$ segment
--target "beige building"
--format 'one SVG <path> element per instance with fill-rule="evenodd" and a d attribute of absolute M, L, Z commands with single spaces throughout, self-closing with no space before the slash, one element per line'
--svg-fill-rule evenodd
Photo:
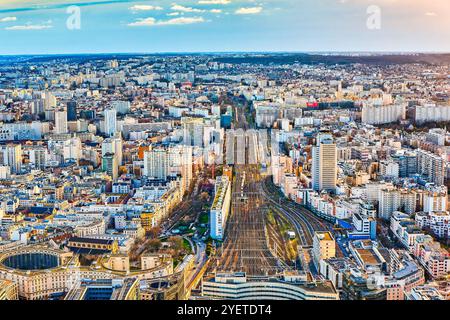
<path fill-rule="evenodd" d="M 114 254 L 116 255 L 111 255 L 107 261 L 104 265 L 107 268 L 115 271 L 128 272 L 130 271 L 130 261 L 128 255 Z"/>
<path fill-rule="evenodd" d="M 123 260 L 123 256 L 107 256 L 93 263 L 91 267 L 81 267 L 76 256 L 71 252 L 56 250 L 36 246 L 34 247 L 26 247 L 0 254 L 0 301 L 3 296 L 14 297 L 14 290 L 17 290 L 18 295 L 21 299 L 32 300 L 46 299 L 53 294 L 61 294 L 67 292 L 76 286 L 81 279 L 100 280 L 122 279 L 133 277 L 139 280 L 159 278 L 173 274 L 173 261 L 169 256 L 160 255 L 159 261 L 149 265 L 149 270 L 127 270 L 127 259 Z M 16 289 L 8 286 L 3 287 L 2 283 L 12 283 L 16 285 Z"/>
<path fill-rule="evenodd" d="M 315 232 L 313 240 L 313 261 L 317 268 L 321 260 L 333 258 L 336 256 L 336 251 L 335 247 L 336 245 L 335 240 L 333 236 L 330 232 Z"/>
<path fill-rule="evenodd" d="M 161 265 L 162 261 L 164 261 L 165 256 L 164 255 L 147 253 L 141 256 L 141 269 L 144 270 L 148 270 L 153 269 Z"/>

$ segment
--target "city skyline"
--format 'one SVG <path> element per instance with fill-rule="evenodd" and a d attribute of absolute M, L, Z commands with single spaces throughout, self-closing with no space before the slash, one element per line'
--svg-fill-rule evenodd
<path fill-rule="evenodd" d="M 161 0 L 0 0 L 0 187 L 0 301 L 142 301 L 152 308 L 161 306 L 163 314 L 194 319 L 239 316 L 269 319 L 309 301 L 410 301 L 450 300 L 450 41 L 450 0 Z M 298 301 L 280 308 L 276 305 L 279 300 Z M 158 304 L 162 300 L 180 301 L 170 306 Z M 105 316 L 106 308 L 97 308 Z"/>
<path fill-rule="evenodd" d="M 450 274 L 450 215 L 447 189 L 450 185 L 450 133 L 446 129 L 450 120 L 448 55 L 353 57 L 308 55 L 134 55 L 13 57 L 1 60 L 0 71 L 0 300 L 256 300 L 449 300 L 447 278 Z"/>
<path fill-rule="evenodd" d="M 46 54 L 119 53 L 239 52 L 450 52 L 450 44 L 440 40 L 450 37 L 450 22 L 446 18 L 450 12 L 450 4 L 444 0 L 428 3 L 418 0 L 411 1 L 401 0 L 356 1 L 348 0 L 298 1 L 287 0 L 279 1 L 206 0 L 184 1 L 161 0 L 157 1 L 111 0 L 107 1 L 44 1 L 26 0 L 22 1 L 4 1 L 0 6 L 0 38 L 8 39 L 0 50 L 0 54 Z M 67 7 L 76 6 L 69 13 Z M 379 17 L 379 24 L 371 20 Z"/>

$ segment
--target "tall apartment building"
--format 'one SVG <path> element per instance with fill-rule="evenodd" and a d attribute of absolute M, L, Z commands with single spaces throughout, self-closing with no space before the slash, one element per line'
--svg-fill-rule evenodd
<path fill-rule="evenodd" d="M 379 204 L 378 217 L 382 219 L 389 220 L 394 212 L 399 210 L 408 214 L 416 213 L 417 196 L 415 191 L 407 190 L 406 189 L 400 190 L 393 188 L 386 188 L 380 190 L 379 197 Z"/>
<path fill-rule="evenodd" d="M 415 106 L 415 119 L 416 123 L 435 122 L 446 121 L 450 121 L 450 106 L 444 105 L 439 106 L 434 104 L 424 104 L 426 105 Z"/>
<path fill-rule="evenodd" d="M 391 154 L 391 159 L 398 164 L 399 168 L 399 177 L 402 178 L 406 178 L 417 173 L 417 155 L 413 153 L 407 152 L 402 152 L 404 153 L 399 153 L 392 155 Z"/>
<path fill-rule="evenodd" d="M 223 176 L 217 178 L 215 186 L 215 196 L 213 204 L 210 211 L 210 234 L 213 239 L 218 240 L 223 240 L 225 228 L 229 213 L 231 205 L 231 184 L 230 180 L 227 176 Z"/>
<path fill-rule="evenodd" d="M 77 102 L 75 101 L 70 101 L 68 102 L 67 103 L 67 121 L 76 121 L 77 119 Z"/>
<path fill-rule="evenodd" d="M 188 188 L 191 184 L 193 177 L 193 152 L 192 147 L 186 146 L 176 146 L 170 148 L 168 156 L 169 158 L 169 175 L 175 176 L 179 174 L 182 178 L 182 183 L 181 185 L 183 194 Z"/>
<path fill-rule="evenodd" d="M 362 109 L 362 122 L 368 124 L 376 125 L 396 122 L 405 119 L 406 115 L 406 104 L 373 105 L 369 105 L 365 104 Z"/>
<path fill-rule="evenodd" d="M 108 153 L 102 156 L 102 170 L 108 174 L 114 180 L 118 178 L 118 169 L 117 160 L 114 154 L 110 153 Z"/>
<path fill-rule="evenodd" d="M 434 183 L 438 186 L 444 185 L 445 177 L 446 163 L 445 159 L 441 156 L 419 149 L 417 152 L 417 170 L 419 174 L 420 174 L 430 182 Z"/>
<path fill-rule="evenodd" d="M 102 156 L 103 156 L 108 153 L 111 153 L 115 155 L 117 164 L 119 166 L 123 165 L 123 143 L 121 138 L 119 137 L 114 137 L 112 138 L 108 138 L 103 141 L 102 146 Z"/>
<path fill-rule="evenodd" d="M 54 133 L 59 134 L 63 134 L 68 133 L 67 116 L 67 112 L 64 110 L 57 110 L 59 111 L 55 111 L 55 128 Z"/>
<path fill-rule="evenodd" d="M 425 212 L 421 212 L 416 214 L 415 219 L 416 225 L 422 229 L 427 228 L 431 230 L 437 237 L 442 238 L 449 238 L 450 224 L 450 213 L 446 211 L 440 212 L 431 212 L 427 213 Z"/>
<path fill-rule="evenodd" d="M 183 136 L 183 140 L 184 144 L 188 146 L 192 146 L 203 147 L 204 143 L 204 126 L 205 126 L 203 118 L 182 118 Z"/>
<path fill-rule="evenodd" d="M 0 165 L 9 166 L 11 170 L 12 173 L 19 173 L 22 167 L 22 147 L 19 143 L 18 145 L 9 144 L 4 146 L 0 146 Z"/>
<path fill-rule="evenodd" d="M 399 177 L 399 164 L 393 161 L 381 161 L 380 164 L 380 175 L 384 177 L 397 178 Z"/>
<path fill-rule="evenodd" d="M 117 110 L 117 113 L 123 115 L 129 113 L 130 109 L 130 102 L 128 101 L 115 101 L 111 103 L 113 104 L 112 105 L 115 110 Z"/>
<path fill-rule="evenodd" d="M 154 179 L 162 180 L 166 180 L 169 174 L 169 167 L 168 154 L 167 150 L 163 149 L 154 149 L 144 153 L 144 176 Z"/>
<path fill-rule="evenodd" d="M 438 146 L 445 146 L 447 131 L 443 129 L 437 128 L 433 128 L 435 129 L 430 129 L 429 131 L 426 135 L 426 141 L 434 144 Z"/>
<path fill-rule="evenodd" d="M 33 167 L 35 169 L 44 169 L 46 165 L 47 160 L 49 157 L 47 148 L 42 146 L 35 146 L 28 151 L 29 155 L 30 163 Z"/>
<path fill-rule="evenodd" d="M 336 256 L 336 250 L 335 246 L 336 246 L 335 240 L 333 236 L 330 232 L 321 232 L 315 231 L 313 239 L 313 247 L 312 251 L 313 255 L 313 261 L 317 269 L 320 262 L 322 260 L 333 258 Z"/>
<path fill-rule="evenodd" d="M 334 192 L 336 188 L 337 178 L 337 149 L 331 134 L 319 134 L 317 138 L 317 145 L 313 147 L 312 152 L 313 161 L 312 166 L 312 185 L 314 190 L 319 191 L 324 190 Z"/>
<path fill-rule="evenodd" d="M 438 212 L 447 211 L 448 197 L 448 193 L 447 188 L 443 186 L 444 187 L 438 188 L 433 188 L 432 190 L 428 190 L 424 193 L 423 204 L 423 211 L 427 213 L 434 212 Z"/>
<path fill-rule="evenodd" d="M 104 131 L 105 135 L 110 136 L 114 136 L 117 131 L 117 112 L 114 108 L 109 108 L 104 110 Z"/>
<path fill-rule="evenodd" d="M 41 97 L 43 101 L 44 105 L 44 109 L 47 110 L 56 107 L 57 103 L 57 99 L 56 98 L 51 92 L 46 91 L 42 93 Z"/>
<path fill-rule="evenodd" d="M 64 161 L 67 162 L 73 161 L 78 162 L 78 161 L 82 156 L 82 144 L 80 139 L 78 138 L 70 138 L 72 139 L 65 140 L 63 146 L 63 153 Z"/>

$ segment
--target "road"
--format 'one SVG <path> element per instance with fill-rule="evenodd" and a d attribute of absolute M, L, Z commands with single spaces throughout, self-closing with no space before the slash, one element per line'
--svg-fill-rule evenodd
<path fill-rule="evenodd" d="M 186 274 L 186 288 L 188 292 L 197 287 L 203 275 L 206 270 L 208 259 L 206 252 L 206 245 L 201 241 L 195 241 L 196 250 L 195 259 L 195 267 Z"/>

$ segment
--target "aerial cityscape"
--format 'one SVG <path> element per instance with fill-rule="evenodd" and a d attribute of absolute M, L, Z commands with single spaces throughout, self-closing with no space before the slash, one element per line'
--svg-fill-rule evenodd
<path fill-rule="evenodd" d="M 252 25 L 243 33 L 264 32 L 263 22 L 256 17 L 284 12 L 293 1 L 199 0 L 183 5 L 165 1 L 8 1 L 0 5 L 0 38 L 5 44 L 0 50 L 0 300 L 175 300 L 182 301 L 247 300 L 450 300 L 450 94 L 450 28 L 443 28 L 439 41 L 423 40 L 427 47 L 412 49 L 408 36 L 398 41 L 399 47 L 368 48 L 311 46 L 312 50 L 294 50 L 288 36 L 285 46 L 264 47 L 257 42 L 236 39 L 242 46 L 218 47 L 217 39 L 196 46 L 194 39 L 222 33 L 215 19 L 241 19 Z M 120 28 L 99 28 L 98 34 L 118 35 L 115 44 L 102 49 L 104 37 L 72 40 L 70 26 L 92 34 L 86 15 L 92 15 L 99 6 L 110 9 L 111 21 L 125 7 Z M 422 1 L 413 0 L 413 9 L 442 26 L 448 26 L 450 4 L 439 1 L 423 12 Z M 184 50 L 178 48 L 176 27 L 206 22 L 214 31 L 192 30 Z M 160 28 L 153 49 L 126 35 L 140 28 Z M 377 9 L 366 4 L 362 12 L 364 32 L 377 32 Z M 358 10 L 355 1 L 332 1 Z M 266 41 L 282 41 L 268 32 Z M 60 50 L 46 46 L 51 39 Z"/>

